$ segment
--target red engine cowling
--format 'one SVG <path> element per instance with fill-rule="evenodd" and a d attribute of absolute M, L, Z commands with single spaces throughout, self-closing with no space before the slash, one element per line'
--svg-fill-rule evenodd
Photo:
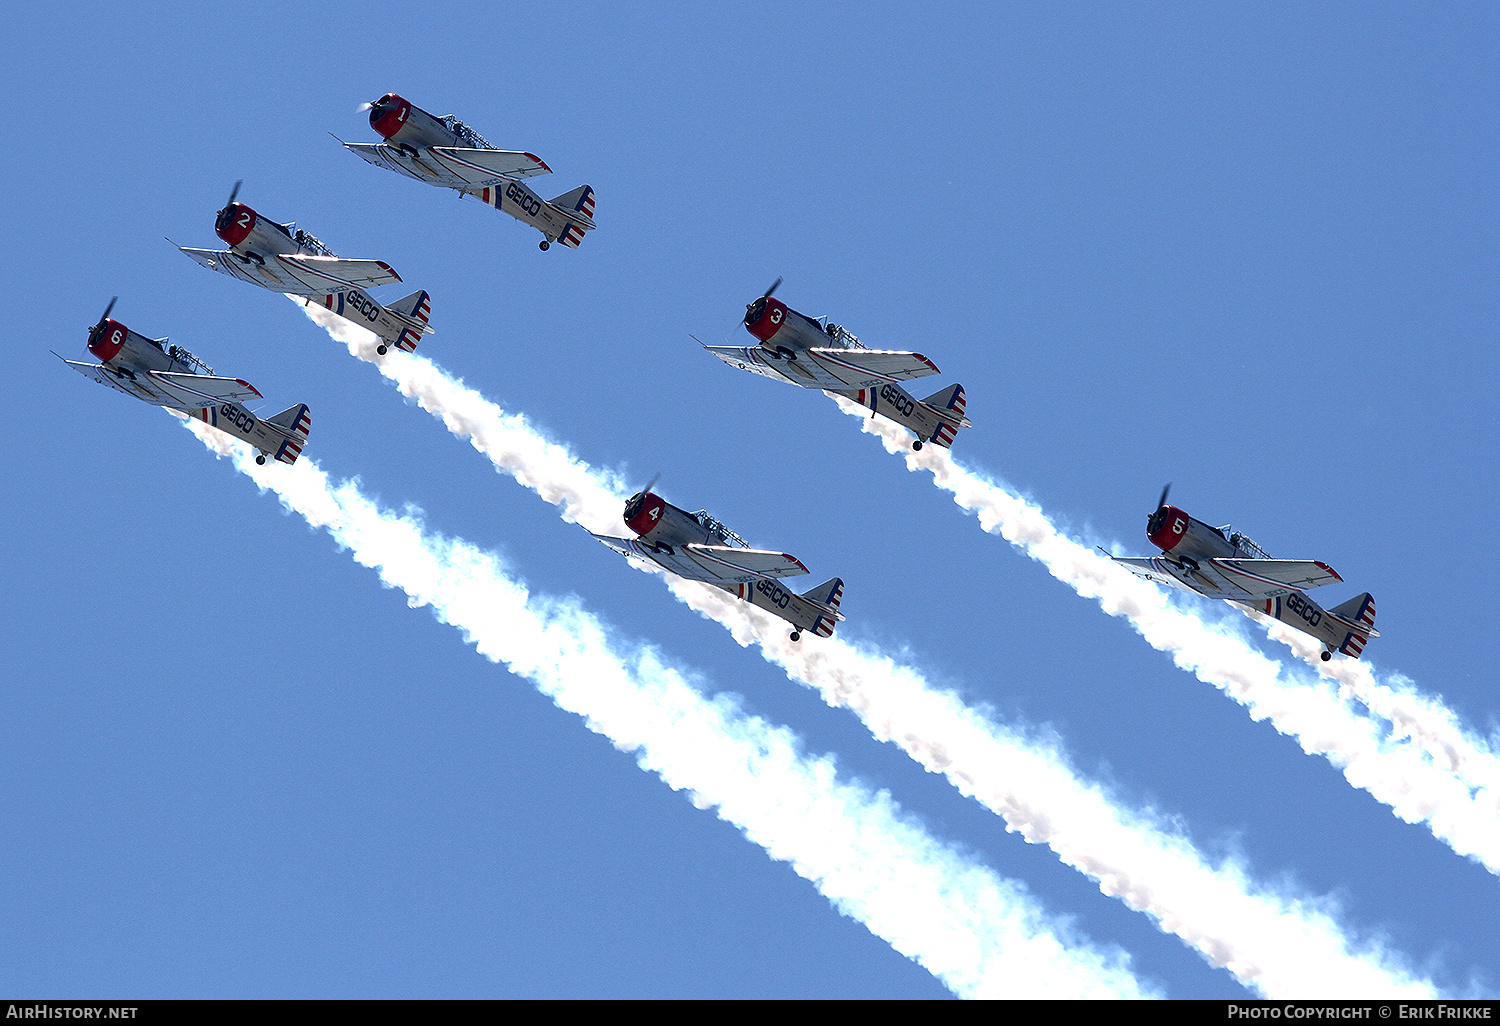
<path fill-rule="evenodd" d="M 103 363 L 108 363 L 120 352 L 128 335 L 128 328 L 121 323 L 112 319 L 106 319 L 91 331 L 88 346 L 89 351 Z"/>
<path fill-rule="evenodd" d="M 228 205 L 218 213 L 215 224 L 216 234 L 226 243 L 232 247 L 237 246 L 247 238 L 257 223 L 258 216 L 253 209 L 244 204 L 235 202 Z"/>
<path fill-rule="evenodd" d="M 1187 534 L 1192 519 L 1185 512 L 1175 507 L 1163 506 L 1153 514 L 1148 525 L 1148 538 L 1150 542 L 1165 552 L 1170 552 Z"/>
<path fill-rule="evenodd" d="M 756 300 L 750 307 L 745 318 L 745 326 L 750 333 L 762 342 L 767 342 L 777 333 L 785 322 L 788 308 L 785 304 L 768 296 Z"/>
<path fill-rule="evenodd" d="M 369 114 L 370 125 L 384 138 L 389 140 L 404 127 L 412 108 L 411 103 L 395 93 L 388 93 L 372 105 Z"/>
<path fill-rule="evenodd" d="M 640 502 L 637 509 L 626 512 L 634 514 L 626 517 L 626 525 L 639 536 L 643 537 L 651 533 L 660 524 L 666 503 L 654 494 L 648 493 Z"/>

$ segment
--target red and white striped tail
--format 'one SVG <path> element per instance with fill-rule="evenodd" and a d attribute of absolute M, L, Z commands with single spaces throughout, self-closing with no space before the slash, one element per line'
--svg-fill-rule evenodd
<path fill-rule="evenodd" d="M 829 617 L 820 616 L 815 625 L 814 630 L 815 635 L 821 637 L 830 637 L 834 632 L 836 621 Z M 828 598 L 826 605 L 835 611 L 838 609 L 844 589 L 844 583 L 840 580 Z"/>
<path fill-rule="evenodd" d="M 1339 647 L 1339 651 L 1357 658 L 1372 636 L 1379 636 L 1375 630 L 1375 604 L 1373 598 L 1368 592 L 1333 608 L 1329 612 L 1341 622 L 1352 627 Z"/>
<path fill-rule="evenodd" d="M 1347 654 L 1358 657 L 1369 640 L 1369 634 L 1351 631 L 1341 650 Z M 1366 600 L 1360 613 L 1354 621 L 1369 629 L 1373 629 L 1375 620 L 1375 605 L 1372 597 Z"/>
<path fill-rule="evenodd" d="M 306 443 L 310 428 L 310 412 L 304 404 L 300 414 L 290 429 L 293 438 L 286 441 L 276 455 L 277 460 L 287 464 L 294 464 Z"/>
<path fill-rule="evenodd" d="M 949 389 L 942 390 L 922 401 L 925 405 L 934 410 L 945 410 L 955 416 L 960 423 L 954 423 L 943 418 L 931 437 L 931 441 L 944 447 L 950 447 L 957 436 L 960 424 L 965 419 L 966 397 L 961 385 L 956 384 Z"/>

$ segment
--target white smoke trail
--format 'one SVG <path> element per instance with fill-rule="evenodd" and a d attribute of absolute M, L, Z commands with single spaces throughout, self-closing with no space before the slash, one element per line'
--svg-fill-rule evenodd
<path fill-rule="evenodd" d="M 1068 864 L 1097 880 L 1102 891 L 1143 912 L 1246 984 L 1271 997 L 1349 996 L 1392 993 L 1431 994 L 1433 986 L 1393 967 L 1379 950 L 1355 952 L 1333 919 L 1308 902 L 1257 891 L 1236 866 L 1212 867 L 1186 840 L 1144 817 L 1120 811 L 1100 790 L 1079 780 L 1059 755 L 988 722 L 949 693 L 932 688 L 917 672 L 832 638 L 811 646 L 793 646 L 780 622 L 717 589 L 668 578 L 677 597 L 729 628 L 740 644 L 759 643 L 767 657 L 822 694 L 827 703 L 851 707 L 879 739 L 895 742 L 928 770 L 944 773 L 963 793 L 975 797 L 1029 841 L 1046 843 Z M 564 508 L 564 515 L 596 530 L 617 531 L 624 488 L 589 490 L 574 480 L 583 464 L 563 449 L 537 438 L 522 418 L 507 413 L 422 359 L 396 353 L 376 361 L 374 336 L 316 307 L 307 307 L 309 315 L 355 355 L 373 362 L 407 394 L 487 455 L 495 466 L 546 495 L 553 459 L 572 484 L 568 494 L 590 499 Z"/>
<path fill-rule="evenodd" d="M 1107 613 L 1126 618 L 1150 645 L 1171 655 L 1176 664 L 1239 701 L 1256 720 L 1267 719 L 1277 730 L 1296 739 L 1308 754 L 1322 754 L 1342 770 L 1347 780 L 1389 806 L 1404 821 L 1423 824 L 1458 853 L 1473 858 L 1500 875 L 1500 792 L 1489 754 L 1466 742 L 1464 733 L 1438 717 L 1421 715 L 1420 703 L 1382 698 L 1372 679 L 1364 690 L 1382 716 L 1401 716 L 1396 733 L 1355 709 L 1328 682 L 1291 674 L 1235 636 L 1173 606 L 1164 592 L 1060 532 L 1039 508 L 1009 490 L 957 464 L 948 450 L 933 445 L 912 453 L 907 432 L 888 421 L 873 418 L 852 403 L 840 401 L 842 409 L 863 419 L 863 430 L 880 438 L 889 452 L 905 455 L 908 469 L 932 472 L 936 485 L 952 493 L 956 504 L 977 513 L 981 528 L 1005 538 L 1083 596 L 1096 599 Z M 1356 669 L 1337 670 L 1364 685 Z"/>
<path fill-rule="evenodd" d="M 1283 644 L 1319 674 L 1335 680 L 1343 690 L 1387 722 L 1394 737 L 1408 740 L 1440 767 L 1471 788 L 1494 795 L 1500 794 L 1500 761 L 1489 743 L 1463 727 L 1458 716 L 1438 699 L 1418 692 L 1410 681 L 1403 679 L 1399 686 L 1378 682 L 1373 666 L 1368 660 L 1336 659 L 1326 663 L 1320 659 L 1321 646 L 1309 636 L 1280 621 L 1241 607 L 1246 614 L 1264 626 L 1272 639 Z"/>
<path fill-rule="evenodd" d="M 530 595 L 506 574 L 496 557 L 460 541 L 434 538 L 412 519 L 380 510 L 347 481 L 334 486 L 314 463 L 255 465 L 248 447 L 193 419 L 187 424 L 214 452 L 231 457 L 239 470 L 381 575 L 384 584 L 404 590 L 412 607 L 430 606 L 440 619 L 460 629 L 482 655 L 531 680 L 561 708 L 583 717 L 587 725 L 702 808 L 715 808 L 750 839 L 814 884 L 840 912 L 857 920 L 963 997 L 1157 997 L 1129 972 L 1124 954 L 1095 949 L 1041 910 L 1025 890 L 934 839 L 888 797 L 839 780 L 832 759 L 805 757 L 795 734 L 740 711 L 728 697 L 706 698 L 650 651 L 623 652 L 597 620 L 573 604 Z"/>

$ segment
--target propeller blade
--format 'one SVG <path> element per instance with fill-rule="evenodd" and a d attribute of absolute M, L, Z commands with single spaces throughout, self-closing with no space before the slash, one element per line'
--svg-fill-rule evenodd
<path fill-rule="evenodd" d="M 366 102 L 361 104 L 356 108 L 356 112 L 362 113 L 369 110 L 374 106 L 374 101 Z"/>
<path fill-rule="evenodd" d="M 1171 482 L 1168 482 L 1163 488 L 1159 499 L 1157 509 L 1160 509 L 1166 506 L 1167 502 L 1167 498 L 1171 487 Z"/>
<path fill-rule="evenodd" d="M 118 300 L 118 296 L 114 296 L 109 302 L 99 320 L 98 324 L 101 325 L 108 319 L 113 307 Z"/>
<path fill-rule="evenodd" d="M 228 201 L 226 203 L 226 208 L 234 203 L 243 181 L 244 180 L 237 180 L 232 188 Z"/>
<path fill-rule="evenodd" d="M 655 485 L 660 479 L 662 475 L 659 471 L 647 484 L 647 485 L 636 494 L 643 496 L 650 492 Z"/>
<path fill-rule="evenodd" d="M 763 294 L 763 298 L 769 298 L 784 280 L 781 276 L 779 276 Z"/>

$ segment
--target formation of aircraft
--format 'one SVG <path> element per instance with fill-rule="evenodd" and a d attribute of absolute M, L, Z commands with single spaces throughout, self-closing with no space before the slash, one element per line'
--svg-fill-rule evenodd
<path fill-rule="evenodd" d="M 809 318 L 773 297 L 781 277 L 746 307 L 743 325 L 758 343 L 747 347 L 705 346 L 716 358 L 743 370 L 853 401 L 915 433 L 914 451 L 929 443 L 950 447 L 960 429 L 970 427 L 962 385 L 954 384 L 919 400 L 899 383 L 939 373 L 935 364 L 921 353 L 868 349 L 850 332 L 825 318 Z M 1336 651 L 1357 658 L 1376 631 L 1374 601 L 1368 592 L 1325 610 L 1303 590 L 1343 579 L 1323 562 L 1273 559 L 1243 534 L 1209 526 L 1167 503 L 1169 484 L 1148 519 L 1147 534 L 1162 556 L 1110 558 L 1143 578 L 1263 612 L 1320 640 L 1325 661 Z M 586 185 L 544 201 L 522 181 L 552 170 L 532 153 L 499 150 L 453 116 L 434 116 L 392 92 L 367 105 L 370 123 L 384 142 L 342 144 L 372 164 L 471 196 L 541 231 L 543 251 L 554 241 L 575 249 L 593 224 L 594 190 Z M 410 352 L 431 329 L 429 294 L 422 290 L 384 306 L 364 290 L 402 281 L 385 261 L 342 259 L 307 231 L 266 219 L 236 200 L 242 182 L 236 182 L 214 225 L 229 250 L 178 248 L 203 266 L 322 307 L 378 335 L 381 356 L 392 346 Z M 799 595 L 778 582 L 809 571 L 788 553 L 754 549 L 705 511 L 688 513 L 651 492 L 655 480 L 626 501 L 623 520 L 635 537 L 593 536 L 629 558 L 645 560 L 683 578 L 716 586 L 789 622 L 793 642 L 805 631 L 829 638 L 839 620 L 844 583 L 836 577 Z M 151 403 L 192 415 L 255 446 L 258 461 L 295 462 L 307 439 L 311 419 L 304 403 L 262 420 L 243 405 L 262 395 L 242 379 L 222 377 L 183 348 L 139 335 L 111 317 L 113 299 L 87 338 L 98 364 L 63 360 L 86 377 Z"/>
<path fill-rule="evenodd" d="M 956 383 L 919 401 L 897 383 L 939 373 L 937 366 L 920 353 L 867 349 L 846 329 L 825 319 L 817 320 L 797 312 L 772 296 L 782 281 L 780 277 L 759 297 L 747 305 L 743 326 L 760 344 L 748 347 L 704 346 L 709 352 L 732 366 L 767 377 L 847 398 L 905 427 L 917 436 L 911 447 L 919 451 L 927 441 L 949 448 L 959 429 L 973 426 L 964 415 L 966 400 L 962 386 Z"/>
<path fill-rule="evenodd" d="M 780 579 L 809 573 L 801 561 L 787 553 L 755 549 L 705 511 L 690 513 L 670 504 L 652 492 L 654 480 L 626 501 L 623 520 L 636 537 L 624 538 L 593 534 L 596 539 L 625 556 L 647 560 L 682 578 L 716 586 L 792 624 L 791 641 L 798 641 L 803 630 L 809 630 L 821 638 L 831 636 L 837 622 L 845 618 L 838 610 L 844 587 L 841 579 L 835 577 L 800 595 L 778 584 Z"/>
<path fill-rule="evenodd" d="M 1162 491 L 1156 510 L 1148 516 L 1147 537 L 1164 555 L 1156 557 L 1110 557 L 1134 573 L 1152 581 L 1213 598 L 1223 599 L 1269 615 L 1316 638 L 1325 646 L 1320 658 L 1328 662 L 1334 650 L 1357 658 L 1370 638 L 1379 636 L 1374 627 L 1375 605 L 1371 595 L 1365 592 L 1327 611 L 1301 590 L 1343 580 L 1326 562 L 1273 559 L 1248 537 L 1227 527 L 1214 528 L 1167 503 L 1170 483 Z"/>
<path fill-rule="evenodd" d="M 388 93 L 368 105 L 370 126 L 385 140 L 379 143 L 342 143 L 368 162 L 424 182 L 470 195 L 540 231 L 544 237 L 539 248 L 545 252 L 555 240 L 574 249 L 593 228 L 594 192 L 587 184 L 546 201 L 524 184 L 524 179 L 551 173 L 551 167 L 530 152 L 498 150 L 474 130 L 451 116 L 434 116 L 394 93 Z"/>
<path fill-rule="evenodd" d="M 235 202 L 242 182 L 236 181 L 225 207 L 217 212 L 214 232 L 231 247 L 228 251 L 177 247 L 201 265 L 279 293 L 303 297 L 309 302 L 319 302 L 337 315 L 374 332 L 383 340 L 377 350 L 383 355 L 391 345 L 408 352 L 414 350 L 422 335 L 433 332 L 428 323 L 430 308 L 428 293 L 420 290 L 385 307 L 362 290 L 403 280 L 385 261 L 340 258 L 321 241 L 292 222 L 283 225 L 262 217 L 246 204 Z"/>
<path fill-rule="evenodd" d="M 167 338 L 149 339 L 108 317 L 118 297 L 114 297 L 89 333 L 87 347 L 100 363 L 62 361 L 88 378 L 158 406 L 184 412 L 243 440 L 258 449 L 257 462 L 264 465 L 267 455 L 285 464 L 294 464 L 304 445 L 311 425 L 307 404 L 298 404 L 262 421 L 241 404 L 262 397 L 259 391 L 242 379 L 215 376 L 213 369 L 182 347 L 170 344 Z"/>

